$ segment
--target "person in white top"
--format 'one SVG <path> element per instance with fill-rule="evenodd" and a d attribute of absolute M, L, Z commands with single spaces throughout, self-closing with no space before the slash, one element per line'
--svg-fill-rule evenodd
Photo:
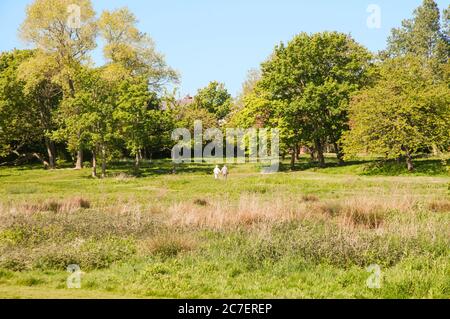
<path fill-rule="evenodd" d="M 214 178 L 217 180 L 219 177 L 219 175 L 221 171 L 218 165 L 217 164 L 213 172 L 214 174 Z"/>
<path fill-rule="evenodd" d="M 222 173 L 222 175 L 226 181 L 228 174 L 228 168 L 224 165 L 221 171 Z"/>

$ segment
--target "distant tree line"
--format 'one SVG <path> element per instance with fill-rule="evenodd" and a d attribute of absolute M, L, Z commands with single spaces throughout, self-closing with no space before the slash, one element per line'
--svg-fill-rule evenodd
<path fill-rule="evenodd" d="M 319 166 L 325 166 L 325 150 L 333 149 L 340 163 L 361 153 L 382 155 L 388 158 L 405 160 L 409 169 L 414 170 L 412 157 L 419 152 L 448 151 L 450 144 L 450 69 L 449 64 L 450 42 L 450 7 L 441 13 L 434 0 L 426 0 L 415 11 L 412 19 L 403 21 L 401 28 L 393 29 L 386 49 L 376 54 L 370 52 L 348 35 L 336 32 L 324 32 L 313 34 L 300 33 L 287 43 L 280 43 L 259 69 L 251 72 L 239 96 L 233 99 L 222 83 L 213 81 L 190 99 L 178 100 L 175 92 L 169 92 L 166 84 L 176 84 L 180 80 L 177 72 L 167 65 L 163 55 L 156 51 L 152 38 L 138 30 L 136 17 L 126 8 L 103 12 L 97 17 L 90 0 L 36 0 L 27 8 L 26 17 L 19 31 L 22 39 L 32 45 L 34 49 L 3 52 L 0 56 L 0 164 L 19 164 L 37 159 L 50 169 L 56 168 L 58 158 L 73 160 L 75 168 L 80 169 L 87 157 L 91 163 L 93 176 L 105 176 L 108 161 L 119 158 L 132 157 L 138 173 L 142 159 L 169 155 L 172 147 L 171 131 L 179 126 L 193 129 L 194 120 L 201 120 L 204 127 L 278 128 L 281 133 L 280 147 L 283 154 L 291 154 L 292 167 L 301 148 L 307 149 Z M 66 23 L 69 16 L 67 9 L 70 4 L 79 5 L 81 14 L 76 26 Z M 98 42 L 103 44 L 104 66 L 94 66 L 91 55 Z"/>
<path fill-rule="evenodd" d="M 104 12 L 97 18 L 90 0 L 36 0 L 27 8 L 26 17 L 19 31 L 21 38 L 36 48 L 29 50 L 16 50 L 0 53 L 0 154 L 3 164 L 22 164 L 35 158 L 51 169 L 56 168 L 58 158 L 67 157 L 73 160 L 77 170 L 83 167 L 83 157 L 91 160 L 93 176 L 97 176 L 97 166 L 101 167 L 101 176 L 105 175 L 107 163 L 117 157 L 134 157 L 137 172 L 143 158 L 150 158 L 155 154 L 168 156 L 172 147 L 171 132 L 176 127 L 190 127 L 196 119 L 204 120 L 204 125 L 214 127 L 227 116 L 233 100 L 222 83 L 212 82 L 206 88 L 199 90 L 192 103 L 184 105 L 177 100 L 174 92 L 166 92 L 166 84 L 178 82 L 179 75 L 166 64 L 164 57 L 155 50 L 155 46 L 151 38 L 138 30 L 136 17 L 126 8 Z M 90 54 L 100 41 L 104 44 L 103 53 L 106 63 L 99 67 L 93 65 Z M 79 6 L 80 16 L 73 21 L 76 25 L 69 24 L 70 14 L 67 9 L 75 4 Z"/>
<path fill-rule="evenodd" d="M 324 150 L 331 147 L 337 155 L 340 163 L 360 153 L 381 155 L 389 159 L 405 160 L 410 171 L 414 169 L 412 157 L 419 152 L 431 152 L 448 151 L 450 144 L 450 86 L 449 75 L 450 31 L 449 27 L 450 7 L 446 8 L 441 15 L 435 0 L 424 0 L 422 5 L 414 11 L 413 18 L 403 21 L 401 28 L 393 29 L 386 50 L 373 55 L 348 35 L 336 32 L 326 32 L 311 34 L 302 33 L 294 37 L 289 43 L 277 45 L 271 56 L 262 64 L 259 72 L 253 72 L 245 85 L 231 119 L 232 126 L 279 127 L 282 133 L 282 145 L 285 152 L 291 153 L 291 163 L 293 167 L 300 147 L 306 147 L 321 167 L 325 165 Z"/>

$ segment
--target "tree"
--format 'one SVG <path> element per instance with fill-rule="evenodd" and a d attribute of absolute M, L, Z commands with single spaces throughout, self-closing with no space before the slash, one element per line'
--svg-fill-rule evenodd
<path fill-rule="evenodd" d="M 155 130 L 164 128 L 164 121 L 163 117 L 164 113 L 157 108 L 159 102 L 155 95 L 150 92 L 148 87 L 147 80 L 141 77 L 130 80 L 126 80 L 122 82 L 119 88 L 117 106 L 114 112 L 114 117 L 118 122 L 120 129 L 121 138 L 125 141 L 126 148 L 135 158 L 135 171 L 139 172 L 140 162 L 143 156 L 142 152 L 145 147 L 150 145 L 155 135 Z M 162 131 L 159 135 L 163 135 Z"/>
<path fill-rule="evenodd" d="M 123 80 L 122 79 L 136 76 L 141 77 L 145 77 L 148 81 L 148 86 L 154 91 L 159 92 L 165 84 L 178 80 L 178 74 L 166 64 L 164 56 L 156 51 L 154 42 L 147 34 L 140 32 L 136 26 L 138 21 L 134 15 L 126 8 L 122 8 L 114 11 L 104 11 L 101 16 L 98 22 L 99 30 L 100 34 L 106 43 L 103 49 L 104 55 L 108 63 L 105 72 L 112 78 Z"/>
<path fill-rule="evenodd" d="M 180 128 L 186 128 L 190 130 L 191 134 L 194 134 L 194 125 L 195 121 L 201 121 L 203 129 L 213 128 L 217 127 L 217 120 L 213 114 L 209 112 L 205 109 L 195 108 L 189 105 L 184 105 L 182 106 L 178 106 L 174 112 L 174 117 L 176 122 L 176 126 Z"/>
<path fill-rule="evenodd" d="M 36 51 L 26 50 L 14 50 L 13 52 L 1 54 L 0 61 L 0 124 L 1 130 L 0 138 L 3 151 L 0 152 L 6 155 L 12 152 L 19 156 L 19 160 L 36 157 L 51 169 L 55 169 L 56 150 L 55 145 L 51 138 L 51 134 L 54 129 L 53 113 L 58 105 L 61 98 L 59 86 L 49 80 L 48 72 L 52 72 L 54 66 L 43 62 L 51 62 L 47 60 L 32 67 L 28 64 L 38 61 L 35 57 Z M 30 154 L 25 154 L 21 151 L 35 143 L 40 144 L 42 141 L 45 146 L 48 160 L 36 150 Z"/>
<path fill-rule="evenodd" d="M 342 133 L 347 129 L 348 114 L 347 109 L 348 101 L 351 94 L 368 83 L 371 77 L 371 54 L 363 47 L 354 41 L 350 36 L 335 32 L 324 32 L 311 35 L 302 33 L 294 37 L 287 45 L 281 44 L 276 47 L 271 57 L 262 64 L 262 77 L 258 85 L 266 94 L 267 98 L 274 104 L 274 114 L 284 126 L 289 133 L 285 134 L 289 139 L 292 155 L 296 154 L 299 143 L 313 143 L 317 152 L 320 167 L 325 165 L 324 148 L 326 143 L 330 143 L 338 147 Z M 337 149 L 338 157 L 341 157 L 341 152 Z"/>
<path fill-rule="evenodd" d="M 115 143 L 118 139 L 116 122 L 113 115 L 116 107 L 117 91 L 113 84 L 105 80 L 102 76 L 102 69 L 81 68 L 74 83 L 75 92 L 74 96 L 64 100 L 58 112 L 58 116 L 60 123 L 60 129 L 55 132 L 55 137 L 63 140 L 67 140 L 69 150 L 77 149 L 81 146 L 92 151 L 92 176 L 97 178 L 97 160 L 100 156 L 102 165 L 102 177 L 106 177 L 106 166 L 109 158 L 113 151 Z"/>
<path fill-rule="evenodd" d="M 193 104 L 192 106 L 199 109 L 203 109 L 214 115 L 218 121 L 223 120 L 229 113 L 231 109 L 231 105 L 232 101 L 231 96 L 226 89 L 224 84 L 216 81 L 211 81 L 207 87 L 198 90 L 197 94 L 195 95 Z"/>
<path fill-rule="evenodd" d="M 27 7 L 26 16 L 25 20 L 20 28 L 20 36 L 27 42 L 34 45 L 40 52 L 36 56 L 36 61 L 29 64 L 33 67 L 46 59 L 56 62 L 58 72 L 52 74 L 48 81 L 59 83 L 64 93 L 64 98 L 73 98 L 75 94 L 74 77 L 81 63 L 86 61 L 88 52 L 95 48 L 96 45 L 95 40 L 97 29 L 95 18 L 95 13 L 90 0 L 35 0 L 32 4 Z M 78 149 L 76 168 L 81 168 L 82 160 L 82 149 Z M 73 24 L 69 23 L 71 18 L 75 19 Z"/>
<path fill-rule="evenodd" d="M 34 97 L 33 101 L 30 105 L 39 116 L 39 121 L 35 126 L 43 132 L 44 139 L 49 161 L 49 167 L 53 169 L 56 167 L 56 149 L 55 144 L 51 137 L 52 133 L 55 129 L 55 124 L 53 115 L 59 104 L 62 98 L 62 93 L 61 86 L 52 80 L 52 77 L 59 71 L 55 60 L 45 55 L 38 51 L 34 51 L 34 55 L 22 62 L 18 69 L 18 77 L 25 83 L 24 88 L 24 93 Z"/>
<path fill-rule="evenodd" d="M 450 37 L 448 25 L 449 21 L 449 7 L 443 11 L 441 26 L 439 7 L 434 0 L 424 0 L 422 5 L 415 9 L 412 19 L 403 20 L 401 28 L 393 28 L 388 39 L 388 46 L 385 52 L 382 52 L 382 56 L 395 57 L 411 54 L 430 60 L 431 65 L 434 69 L 434 73 L 441 71 L 443 69 L 438 65 L 447 63 L 450 52 Z"/>
<path fill-rule="evenodd" d="M 388 158 L 406 157 L 407 168 L 411 172 L 414 168 L 412 157 L 421 149 L 435 145 L 446 146 L 450 140 L 450 89 L 448 84 L 440 83 L 433 80 L 431 67 L 418 57 L 412 56 L 404 56 L 385 61 L 381 67 L 380 79 L 374 87 L 362 91 L 352 99 L 350 115 L 351 130 L 345 134 L 344 141 L 346 156 L 350 157 L 360 152 L 367 152 L 384 155 Z"/>
<path fill-rule="evenodd" d="M 242 88 L 240 93 L 236 99 L 234 105 L 233 105 L 231 113 L 235 113 L 239 111 L 239 110 L 243 108 L 245 103 L 244 100 L 246 96 L 251 95 L 256 87 L 257 83 L 259 82 L 261 78 L 261 74 L 260 70 L 256 69 L 252 69 L 248 71 L 247 76 L 243 84 L 242 83 Z"/>

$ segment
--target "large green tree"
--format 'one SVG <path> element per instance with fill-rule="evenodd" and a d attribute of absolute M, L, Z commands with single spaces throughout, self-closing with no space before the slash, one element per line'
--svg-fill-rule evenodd
<path fill-rule="evenodd" d="M 118 130 L 124 142 L 127 149 L 135 158 L 135 168 L 137 173 L 140 166 L 140 162 L 143 157 L 143 151 L 147 150 L 152 153 L 159 148 L 164 148 L 167 144 L 173 124 L 170 110 L 161 110 L 159 106 L 160 101 L 153 92 L 150 91 L 147 82 L 145 78 L 140 77 L 123 81 L 119 86 L 117 101 L 117 106 L 114 111 L 114 117 L 118 124 Z"/>
<path fill-rule="evenodd" d="M 42 64 L 35 65 L 31 68 L 29 64 L 35 62 L 34 57 L 37 51 L 25 50 L 13 50 L 15 51 L 2 53 L 0 57 L 0 143 L 1 147 L 0 154 L 5 155 L 13 153 L 19 156 L 18 160 L 36 157 L 50 168 L 55 168 L 56 151 L 54 143 L 51 138 L 51 134 L 55 127 L 53 112 L 57 107 L 61 98 L 60 87 L 49 80 L 49 75 L 54 69 L 54 65 Z M 33 149 L 36 144 L 43 144 L 48 155 L 44 155 L 37 149 L 30 153 L 25 151 L 26 148 Z"/>
<path fill-rule="evenodd" d="M 92 173 L 93 177 L 97 177 L 97 159 L 100 158 L 102 165 L 102 177 L 106 177 L 106 165 L 113 152 L 119 138 L 116 121 L 113 115 L 116 107 L 116 102 L 118 95 L 114 83 L 106 81 L 102 75 L 103 68 L 93 69 L 85 67 L 80 69 L 74 82 L 75 93 L 73 97 L 66 98 L 63 102 L 58 110 L 59 128 L 54 134 L 55 138 L 67 141 L 69 150 L 74 150 L 81 146 L 85 149 L 91 150 L 92 156 Z"/>
<path fill-rule="evenodd" d="M 416 8 L 411 19 L 403 20 L 401 28 L 394 28 L 389 36 L 387 49 L 380 55 L 383 57 L 393 57 L 404 56 L 410 54 L 429 60 L 430 66 L 433 68 L 434 74 L 442 78 L 442 68 L 439 64 L 445 64 L 448 60 L 450 52 L 449 13 L 450 6 L 443 10 L 442 19 L 437 3 L 433 0 L 424 0 L 421 6 Z"/>
<path fill-rule="evenodd" d="M 294 37 L 287 45 L 279 44 L 269 59 L 262 64 L 262 77 L 258 85 L 264 92 L 264 96 L 272 102 L 274 109 L 273 114 L 289 133 L 284 135 L 288 138 L 293 156 L 297 151 L 298 143 L 313 144 L 316 149 L 320 166 L 325 166 L 324 149 L 326 143 L 335 144 L 339 158 L 342 154 L 339 148 L 340 137 L 347 128 L 348 116 L 347 108 L 350 95 L 370 81 L 371 65 L 371 54 L 348 35 L 335 32 L 324 32 L 310 35 L 302 33 Z"/>
<path fill-rule="evenodd" d="M 51 77 L 47 81 L 56 82 L 61 86 L 64 93 L 64 99 L 73 98 L 75 94 L 74 79 L 81 64 L 87 60 L 89 52 L 96 47 L 95 39 L 97 32 L 95 13 L 90 0 L 36 0 L 27 7 L 25 20 L 20 28 L 20 35 L 23 40 L 35 46 L 38 50 L 34 62 L 29 64 L 32 71 L 35 65 L 57 65 L 57 72 L 51 72 Z M 82 160 L 82 148 L 77 150 L 77 159 L 76 168 L 81 168 Z M 32 81 L 32 77 L 27 78 Z M 78 132 L 79 136 L 83 132 Z"/>
<path fill-rule="evenodd" d="M 410 55 L 403 57 L 399 57 L 385 61 L 381 67 L 380 78 L 374 87 L 362 91 L 355 96 L 351 104 L 351 130 L 345 134 L 344 141 L 346 156 L 352 156 L 360 153 L 371 153 L 383 155 L 387 158 L 397 159 L 403 156 L 406 160 L 407 166 L 410 171 L 414 169 L 412 158 L 418 151 L 435 146 L 448 147 L 450 139 L 450 88 L 447 84 L 434 81 L 431 67 L 420 58 Z"/>
<path fill-rule="evenodd" d="M 105 43 L 103 50 L 104 56 L 107 61 L 107 66 L 106 70 L 110 78 L 121 79 L 133 77 L 145 77 L 151 90 L 158 92 L 169 82 L 175 82 L 179 79 L 177 72 L 168 66 L 163 55 L 156 50 L 155 45 L 150 36 L 139 31 L 137 27 L 138 22 L 134 14 L 126 8 L 123 8 L 112 11 L 103 11 L 98 22 L 99 32 Z"/>

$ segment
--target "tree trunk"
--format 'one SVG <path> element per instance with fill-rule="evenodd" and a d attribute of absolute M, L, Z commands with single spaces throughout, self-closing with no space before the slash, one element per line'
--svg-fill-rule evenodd
<path fill-rule="evenodd" d="M 83 157 L 83 150 L 80 148 L 77 152 L 76 160 L 76 164 L 75 169 L 80 170 L 78 169 L 82 169 Z"/>
<path fill-rule="evenodd" d="M 19 157 L 15 160 L 11 162 L 5 162 L 0 164 L 0 166 L 9 165 L 22 165 L 22 164 L 27 162 L 33 158 L 37 159 L 43 164 L 46 169 L 49 167 L 49 163 L 39 154 L 35 152 L 31 153 L 26 153 L 22 154 L 17 151 L 18 150 L 14 150 L 11 152 Z"/>
<path fill-rule="evenodd" d="M 92 177 L 96 178 L 97 176 L 97 165 L 96 156 L 96 152 L 95 148 L 92 152 Z"/>
<path fill-rule="evenodd" d="M 75 95 L 75 89 L 74 82 L 73 80 L 69 78 L 68 81 L 68 83 L 70 91 L 70 96 L 73 98 Z"/>
<path fill-rule="evenodd" d="M 106 176 L 106 150 L 104 146 L 102 148 L 102 175 L 101 173 L 102 178 L 105 178 Z"/>
<path fill-rule="evenodd" d="M 136 151 L 135 158 L 135 163 L 134 167 L 135 173 L 138 173 L 140 168 L 140 164 L 141 158 L 139 151 L 137 153 Z"/>
<path fill-rule="evenodd" d="M 49 168 L 51 169 L 55 169 L 56 167 L 56 151 L 54 142 L 47 137 L 45 137 L 45 143 L 48 155 L 49 161 L 48 160 Z"/>
<path fill-rule="evenodd" d="M 297 143 L 296 148 L 296 160 L 299 161 L 300 157 L 301 148 Z"/>
<path fill-rule="evenodd" d="M 325 162 L 323 146 L 322 142 L 320 140 L 316 140 L 315 145 L 315 147 L 317 151 L 317 158 L 319 166 L 320 167 L 322 168 L 325 167 Z"/>
<path fill-rule="evenodd" d="M 433 156 L 438 156 L 439 154 L 439 149 L 435 143 L 433 143 L 432 148 L 432 152 Z"/>
<path fill-rule="evenodd" d="M 414 170 L 414 166 L 413 163 L 412 158 L 409 152 L 407 153 L 406 154 L 406 158 L 407 168 L 409 172 L 410 172 Z"/>
<path fill-rule="evenodd" d="M 338 144 L 339 143 L 335 143 L 337 142 L 333 143 L 336 154 L 338 161 L 338 165 L 341 166 L 344 164 L 343 154 L 341 149 Z"/>
<path fill-rule="evenodd" d="M 314 148 L 312 147 L 308 147 L 308 149 L 310 156 L 310 161 L 312 162 L 316 161 L 315 152 Z"/>
<path fill-rule="evenodd" d="M 294 146 L 291 151 L 291 156 L 290 169 L 293 170 L 294 170 L 295 165 L 296 153 L 296 146 Z"/>

